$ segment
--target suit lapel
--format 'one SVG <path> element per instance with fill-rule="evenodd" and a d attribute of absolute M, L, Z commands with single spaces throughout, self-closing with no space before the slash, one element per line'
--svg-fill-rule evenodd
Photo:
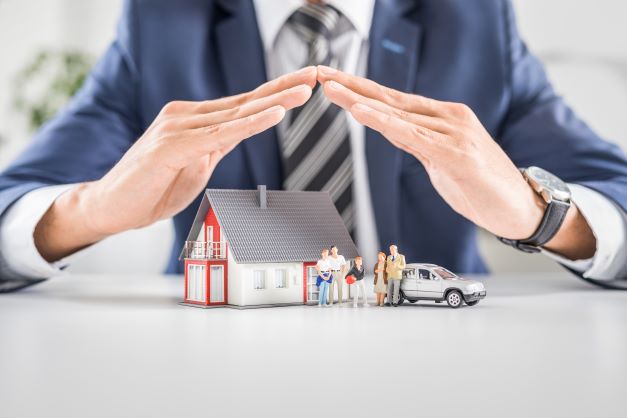
<path fill-rule="evenodd" d="M 420 53 L 421 29 L 419 24 L 405 17 L 414 9 L 414 2 L 410 0 L 378 0 L 376 4 L 371 27 L 367 77 L 378 83 L 401 91 L 412 92 L 416 82 L 416 75 Z M 400 188 L 400 177 L 403 153 L 377 132 L 366 128 L 366 156 L 368 164 L 369 180 L 380 245 L 384 248 L 397 241 L 401 235 L 400 214 L 400 202 L 402 198 Z"/>
<path fill-rule="evenodd" d="M 259 34 L 254 7 L 251 0 L 219 0 L 219 4 L 226 14 L 217 23 L 215 28 L 216 46 L 228 96 L 252 90 L 267 81 L 263 45 Z M 241 146 L 251 175 L 251 181 L 253 185 L 267 185 L 268 189 L 280 189 L 282 184 L 281 175 L 281 169 L 282 165 L 277 137 L 275 129 L 270 129 L 242 142 Z"/>

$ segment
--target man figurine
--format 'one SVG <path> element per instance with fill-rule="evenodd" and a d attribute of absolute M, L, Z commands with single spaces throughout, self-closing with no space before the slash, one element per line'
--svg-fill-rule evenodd
<path fill-rule="evenodd" d="M 329 300 L 329 305 L 332 305 L 334 301 L 334 288 L 337 287 L 338 299 L 338 303 L 342 305 L 343 299 L 342 294 L 345 275 L 347 268 L 347 264 L 344 256 L 338 254 L 338 248 L 334 244 L 331 248 L 331 254 L 328 259 L 332 275 L 332 280 L 330 285 Z"/>
<path fill-rule="evenodd" d="M 355 259 L 355 265 L 350 269 L 346 275 L 346 277 L 352 276 L 355 278 L 355 282 L 351 285 L 354 293 L 353 298 L 353 307 L 357 307 L 358 303 L 358 296 L 361 291 L 363 302 L 363 306 L 365 307 L 369 306 L 367 302 L 367 297 L 365 289 L 364 276 L 365 271 L 364 270 L 361 256 L 357 256 Z"/>
<path fill-rule="evenodd" d="M 400 286 L 402 276 L 402 272 L 406 265 L 405 259 L 404 255 L 398 253 L 397 245 L 392 245 L 389 247 L 390 253 L 387 259 L 386 269 L 388 276 L 388 285 L 387 294 L 388 304 L 397 307 L 399 298 Z"/>

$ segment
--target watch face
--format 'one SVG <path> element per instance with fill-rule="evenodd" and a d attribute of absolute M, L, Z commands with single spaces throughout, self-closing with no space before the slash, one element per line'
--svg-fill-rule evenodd
<path fill-rule="evenodd" d="M 561 201 L 567 201 L 570 199 L 571 195 L 570 191 L 566 183 L 554 175 L 545 170 L 541 169 L 542 168 L 532 166 L 527 169 L 526 172 L 528 178 L 539 185 L 543 189 L 547 191 L 554 198 Z"/>

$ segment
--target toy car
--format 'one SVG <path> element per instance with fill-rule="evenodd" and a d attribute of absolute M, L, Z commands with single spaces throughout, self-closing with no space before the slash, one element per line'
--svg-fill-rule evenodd
<path fill-rule="evenodd" d="M 464 302 L 469 306 L 473 306 L 486 296 L 486 291 L 483 283 L 473 280 L 462 278 L 442 267 L 432 264 L 423 264 L 413 263 L 408 265 L 403 271 L 400 291 L 399 304 L 403 303 L 405 299 L 412 303 L 422 300 L 430 300 L 440 303 L 445 300 L 449 306 L 453 308 L 459 308 Z"/>

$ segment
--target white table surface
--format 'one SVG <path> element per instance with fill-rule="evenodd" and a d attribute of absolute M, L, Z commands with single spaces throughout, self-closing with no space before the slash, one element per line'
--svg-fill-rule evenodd
<path fill-rule="evenodd" d="M 397 308 L 308 307 L 304 306 L 247 310 L 219 309 L 206 310 L 179 306 L 183 283 L 179 277 L 149 276 L 69 276 L 55 279 L 16 294 L 0 295 L 0 417 L 62 417 L 289 416 L 360 416 L 605 417 L 627 417 L 627 293 L 598 289 L 566 274 L 484 277 L 489 296 L 476 306 L 455 310 L 426 301 Z"/>

